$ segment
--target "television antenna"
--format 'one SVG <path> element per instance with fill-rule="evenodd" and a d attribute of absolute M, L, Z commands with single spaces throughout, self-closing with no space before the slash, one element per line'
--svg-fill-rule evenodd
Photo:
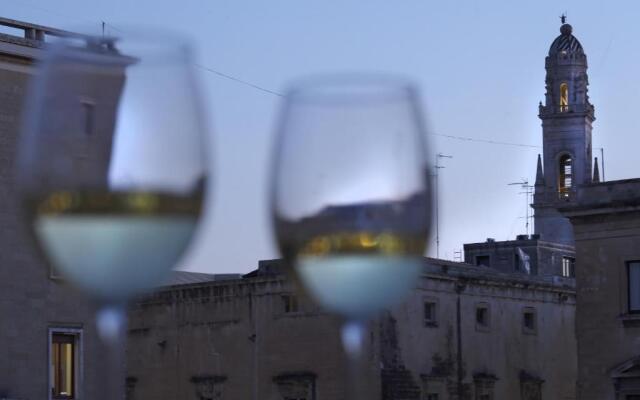
<path fill-rule="evenodd" d="M 533 194 L 533 190 L 534 186 L 529 184 L 528 179 L 523 179 L 522 181 L 509 183 L 508 186 L 513 186 L 517 185 L 521 187 L 524 191 L 517 193 L 520 194 L 525 194 L 525 201 L 526 205 L 525 212 L 525 221 L 526 234 L 529 235 L 529 221 L 532 216 L 529 212 L 530 205 L 529 201 L 532 194 Z"/>

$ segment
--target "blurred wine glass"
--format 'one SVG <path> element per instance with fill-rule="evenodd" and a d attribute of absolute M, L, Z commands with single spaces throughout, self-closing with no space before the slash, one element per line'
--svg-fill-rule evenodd
<path fill-rule="evenodd" d="M 342 341 L 353 371 L 361 359 L 366 321 L 383 309 L 400 301 L 414 285 L 422 264 L 430 225 L 430 198 L 424 131 L 419 108 L 417 91 L 411 83 L 393 77 L 353 75 L 317 78 L 294 85 L 287 93 L 278 132 L 273 173 L 271 201 L 274 226 L 281 253 L 290 265 L 295 279 L 310 297 L 327 310 L 343 317 Z M 347 398 L 364 398 L 363 371 L 352 374 Z"/>
<path fill-rule="evenodd" d="M 194 81 L 190 48 L 181 38 L 155 31 L 148 33 L 125 34 L 118 38 L 86 35 L 63 37 L 48 48 L 34 78 L 26 110 L 18 157 L 17 180 L 28 226 L 40 252 L 59 274 L 97 301 L 101 308 L 97 320 L 99 334 L 111 345 L 110 398 L 123 398 L 122 342 L 125 325 L 125 303 L 133 296 L 149 291 L 163 283 L 190 243 L 200 216 L 206 184 L 206 133 Z"/>

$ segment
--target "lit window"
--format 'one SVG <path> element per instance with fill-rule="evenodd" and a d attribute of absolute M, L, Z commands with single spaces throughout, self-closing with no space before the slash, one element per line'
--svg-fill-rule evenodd
<path fill-rule="evenodd" d="M 560 86 L 560 112 L 567 112 L 569 109 L 569 92 L 567 83 L 562 83 Z"/>
<path fill-rule="evenodd" d="M 572 159 L 569 154 L 565 154 L 560 157 L 559 162 L 559 180 L 558 189 L 560 198 L 568 198 L 570 194 L 570 190 L 572 186 Z"/>
<path fill-rule="evenodd" d="M 50 331 L 50 386 L 52 399 L 76 399 L 76 394 L 78 370 L 80 330 L 61 329 Z"/>
<path fill-rule="evenodd" d="M 640 261 L 636 261 L 628 263 L 628 304 L 630 313 L 640 313 Z"/>
<path fill-rule="evenodd" d="M 562 276 L 565 277 L 571 278 L 575 277 L 575 259 L 571 257 L 562 256 Z"/>

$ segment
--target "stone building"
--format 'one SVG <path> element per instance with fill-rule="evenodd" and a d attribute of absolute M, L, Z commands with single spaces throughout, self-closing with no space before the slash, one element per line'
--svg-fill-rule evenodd
<path fill-rule="evenodd" d="M 576 273 L 577 295 L 576 325 L 578 368 L 577 392 L 579 400 L 640 400 L 640 179 L 603 182 L 575 187 L 573 196 L 568 203 L 561 204 L 558 209 L 572 222 L 576 243 L 576 260 L 580 267 Z"/>
<path fill-rule="evenodd" d="M 518 235 L 515 240 L 499 241 L 489 238 L 483 243 L 464 244 L 465 263 L 492 268 L 507 273 L 519 273 L 544 276 L 559 276 L 572 279 L 575 275 L 575 251 L 573 246 L 565 244 L 543 241 L 537 233 L 533 235 Z"/>
<path fill-rule="evenodd" d="M 575 256 L 573 230 L 570 222 L 557 209 L 558 202 L 569 201 L 577 186 L 599 181 L 597 159 L 592 160 L 592 124 L 595 120 L 593 105 L 589 101 L 588 90 L 587 57 L 580 42 L 573 34 L 573 27 L 567 23 L 562 23 L 560 34 L 552 43 L 545 61 L 546 75 L 546 90 L 544 103 L 539 104 L 539 117 L 542 121 L 543 147 L 542 157 L 538 155 L 533 204 L 534 214 L 534 235 L 519 235 L 515 241 L 500 241 L 488 240 L 484 243 L 464 244 L 465 261 L 477 265 L 492 267 L 504 272 L 517 272 L 537 275 L 575 277 Z"/>
<path fill-rule="evenodd" d="M 42 57 L 46 39 L 50 36 L 70 35 L 70 33 L 42 26 L 1 18 L 0 25 L 4 33 L 0 33 L 0 203 L 0 260 L 0 398 L 24 400 L 49 399 L 99 399 L 103 397 L 105 381 L 101 365 L 105 352 L 94 327 L 94 308 L 88 300 L 65 283 L 47 264 L 37 257 L 22 220 L 15 176 L 16 150 L 28 84 L 35 72 L 34 64 Z M 71 139 L 71 152 L 75 153 L 82 148 L 78 166 L 86 173 L 95 173 L 96 156 L 109 151 L 104 142 L 95 139 L 110 135 L 108 125 L 95 124 L 96 132 L 85 133 L 83 119 L 90 116 L 79 113 L 65 115 L 63 119 Z M 94 109 L 90 101 L 108 100 L 110 92 L 85 84 L 86 96 L 78 98 L 77 107 L 91 114 Z M 99 112 L 109 113 L 110 108 L 97 108 Z"/>
<path fill-rule="evenodd" d="M 402 400 L 485 399 L 574 399 L 575 385 L 574 289 L 572 279 L 507 274 L 461 263 L 425 259 L 422 277 L 405 303 L 383 313 L 370 324 L 366 357 L 370 399 Z M 214 280 L 215 276 L 199 276 L 191 283 L 168 286 L 152 296 L 139 301 L 131 310 L 128 349 L 128 379 L 131 399 L 248 399 L 281 400 L 344 399 L 346 367 L 339 337 L 339 321 L 297 294 L 278 260 L 261 262 L 257 270 L 238 279 Z"/>

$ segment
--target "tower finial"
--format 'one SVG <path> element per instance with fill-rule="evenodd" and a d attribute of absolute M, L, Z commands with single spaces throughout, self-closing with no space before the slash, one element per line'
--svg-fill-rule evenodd
<path fill-rule="evenodd" d="M 561 19 L 561 23 L 563 24 L 567 23 L 566 22 L 567 17 L 566 12 L 562 14 L 560 18 Z"/>
<path fill-rule="evenodd" d="M 598 159 L 599 158 L 595 157 L 594 166 L 592 183 L 599 183 L 600 181 L 600 176 L 598 163 Z"/>
<path fill-rule="evenodd" d="M 540 186 L 544 185 L 544 179 L 542 163 L 541 156 L 542 155 L 538 154 L 537 164 L 536 177 L 535 185 L 537 186 L 541 185 Z"/>

